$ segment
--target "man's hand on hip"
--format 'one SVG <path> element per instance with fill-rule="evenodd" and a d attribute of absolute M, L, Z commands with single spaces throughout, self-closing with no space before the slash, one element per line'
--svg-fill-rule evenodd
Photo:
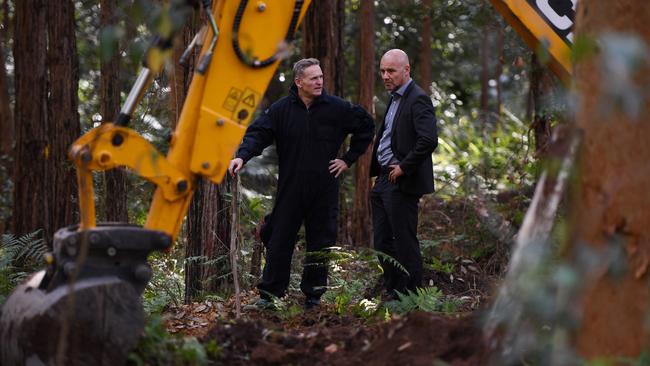
<path fill-rule="evenodd" d="M 390 182 L 394 184 L 395 183 L 396 183 L 397 178 L 403 175 L 404 175 L 404 173 L 399 165 L 390 165 L 389 167 L 391 170 L 388 177 Z"/>
<path fill-rule="evenodd" d="M 244 164 L 243 159 L 239 158 L 236 158 L 232 159 L 229 165 L 228 170 L 231 176 L 231 177 L 238 173 L 241 168 L 242 168 Z"/>
<path fill-rule="evenodd" d="M 348 169 L 348 166 L 346 162 L 340 159 L 335 159 L 330 161 L 329 170 L 330 173 L 335 174 L 335 177 L 338 178 L 340 174 L 341 174 L 346 170 Z"/>

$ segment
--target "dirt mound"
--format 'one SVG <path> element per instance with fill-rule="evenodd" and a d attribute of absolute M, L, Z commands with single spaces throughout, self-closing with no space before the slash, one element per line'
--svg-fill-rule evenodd
<path fill-rule="evenodd" d="M 380 335 L 362 357 L 364 363 L 375 365 L 432 365 L 434 360 L 440 360 L 452 365 L 487 365 L 487 354 L 481 331 L 472 317 L 458 318 L 451 318 L 427 313 L 417 312 L 382 326 Z"/>
<path fill-rule="evenodd" d="M 273 327 L 277 325 L 264 320 L 241 320 L 233 322 L 219 321 L 200 342 L 204 343 L 214 340 L 221 347 L 216 363 L 227 365 L 278 365 L 285 364 L 308 365 L 431 365 L 434 360 L 441 360 L 452 365 L 484 365 L 487 355 L 480 330 L 472 318 L 452 318 L 426 313 L 413 313 L 404 317 L 394 319 L 387 323 L 370 325 L 358 323 L 354 321 L 327 327 L 310 325 L 310 321 L 303 319 L 304 328 L 291 330 L 290 334 Z M 312 322 L 316 325 L 321 321 L 329 323 L 326 318 Z"/>

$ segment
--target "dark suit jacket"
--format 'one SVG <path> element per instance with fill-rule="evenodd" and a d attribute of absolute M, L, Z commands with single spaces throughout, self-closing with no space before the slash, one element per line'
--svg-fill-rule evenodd
<path fill-rule="evenodd" d="M 406 193 L 418 195 L 434 192 L 433 170 L 431 156 L 437 145 L 437 133 L 435 112 L 430 97 L 412 81 L 404 92 L 394 119 L 391 140 L 391 147 L 395 156 L 400 162 L 400 167 L 406 174 L 398 178 L 397 182 L 400 190 Z M 380 140 L 385 128 L 385 115 L 375 139 L 370 170 L 370 176 L 378 176 L 380 172 L 380 167 L 377 157 L 377 151 Z"/>

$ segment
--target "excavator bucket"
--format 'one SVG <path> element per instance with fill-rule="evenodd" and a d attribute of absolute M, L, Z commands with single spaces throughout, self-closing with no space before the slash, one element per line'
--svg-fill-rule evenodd
<path fill-rule="evenodd" d="M 29 280 L 16 288 L 3 307 L 0 316 L 0 364 L 5 366 L 24 365 L 125 365 L 129 352 L 136 344 L 144 328 L 144 313 L 141 300 L 141 294 L 153 274 L 146 258 L 151 251 L 167 249 L 171 244 L 171 238 L 164 233 L 131 226 L 106 224 L 86 231 L 78 231 L 76 226 L 60 229 L 54 236 L 53 261 L 48 268 L 32 275 Z"/>

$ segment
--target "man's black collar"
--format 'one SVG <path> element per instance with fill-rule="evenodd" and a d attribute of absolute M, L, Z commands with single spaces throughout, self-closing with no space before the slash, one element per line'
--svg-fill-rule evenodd
<path fill-rule="evenodd" d="M 317 104 L 324 103 L 328 102 L 328 94 L 324 88 L 323 87 L 321 94 L 315 98 L 314 99 L 310 107 L 312 107 Z M 298 90 L 296 85 L 294 82 L 290 88 L 289 93 L 289 94 L 294 102 L 298 102 L 303 104 L 304 106 L 304 102 L 300 98 L 298 94 Z"/>

